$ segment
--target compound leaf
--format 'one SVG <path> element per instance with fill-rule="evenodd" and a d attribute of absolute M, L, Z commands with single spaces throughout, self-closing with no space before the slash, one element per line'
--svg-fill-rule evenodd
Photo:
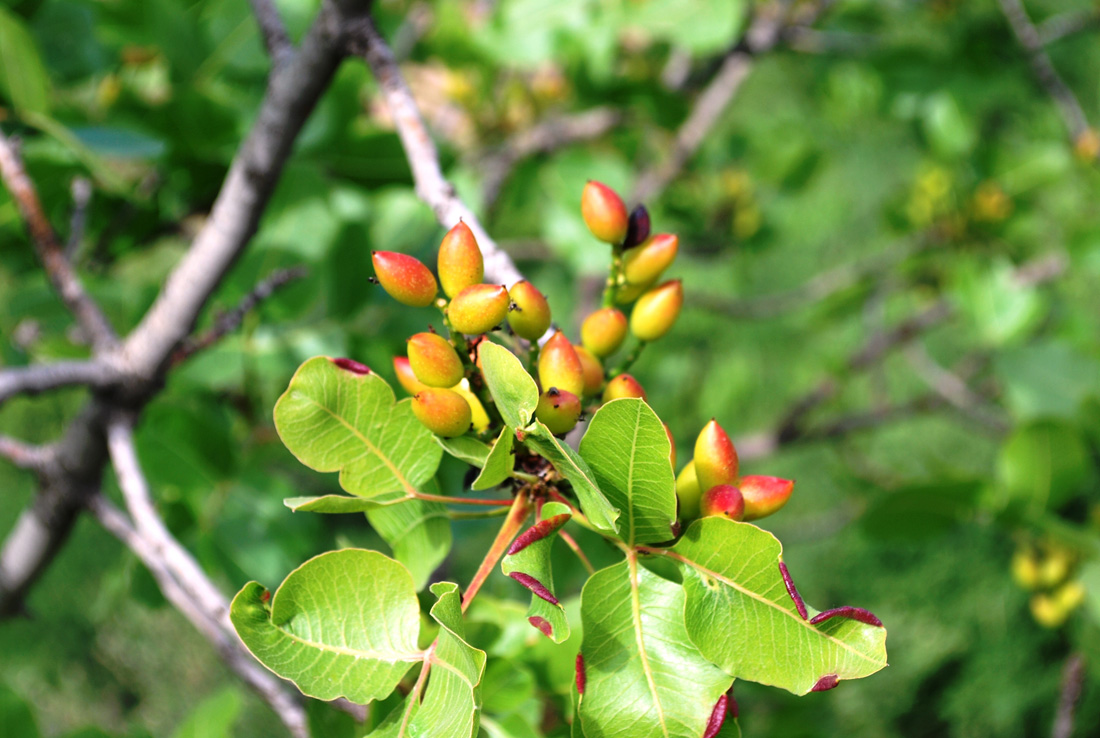
<path fill-rule="evenodd" d="M 654 543 L 671 540 L 674 536 L 672 526 L 676 520 L 675 480 L 669 459 L 670 445 L 666 431 L 657 416 L 642 399 L 624 398 L 607 403 L 595 414 L 580 445 L 579 452 L 594 474 L 599 487 L 612 505 L 622 511 L 623 518 L 620 522 L 620 536 L 627 544 Z"/>
<path fill-rule="evenodd" d="M 340 486 L 352 495 L 387 502 L 413 495 L 421 485 L 433 476 L 441 459 L 442 449 L 433 441 L 432 434 L 413 416 L 410 399 L 397 403 L 389 386 L 376 374 L 362 374 L 342 368 L 329 357 L 316 357 L 305 362 L 294 375 L 287 390 L 275 406 L 275 425 L 284 444 L 305 465 L 322 472 L 340 471 Z"/>
<path fill-rule="evenodd" d="M 590 738 L 696 738 L 702 736 L 717 700 L 732 686 L 733 678 L 708 661 L 690 639 L 684 625 L 684 588 L 644 569 L 632 555 L 625 561 L 597 572 L 588 580 L 582 592 L 581 613 L 584 637 L 581 648 L 586 682 L 579 709 L 584 735 Z"/>
<path fill-rule="evenodd" d="M 304 694 L 324 701 L 344 697 L 356 703 L 365 703 L 388 696 L 413 664 L 421 661 L 424 655 L 417 648 L 419 609 L 412 577 L 404 566 L 380 553 L 357 549 L 347 549 L 318 555 L 290 573 L 267 603 L 267 590 L 257 582 L 248 582 L 231 603 L 230 618 L 246 648 L 272 672 L 295 683 Z"/>
<path fill-rule="evenodd" d="M 683 564 L 687 631 L 704 656 L 737 678 L 784 688 L 798 695 L 835 685 L 837 681 L 868 676 L 886 666 L 885 629 L 850 617 L 832 617 L 815 625 L 801 615 L 787 589 L 780 567 L 782 548 L 780 542 L 769 533 L 747 523 L 714 517 L 696 521 L 672 550 L 672 556 Z M 807 607 L 808 619 L 819 613 Z"/>

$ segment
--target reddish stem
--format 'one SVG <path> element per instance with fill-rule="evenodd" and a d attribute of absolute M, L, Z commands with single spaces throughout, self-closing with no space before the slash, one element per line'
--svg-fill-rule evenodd
<path fill-rule="evenodd" d="M 505 520 L 479 568 L 463 595 L 462 602 L 462 611 L 465 612 L 476 594 L 493 569 L 505 553 L 510 544 L 522 528 L 532 508 L 531 503 L 526 494 L 521 493 L 516 495 L 508 515 Z"/>
<path fill-rule="evenodd" d="M 413 491 L 412 497 L 428 501 L 440 502 L 446 504 L 480 505 L 487 506 L 505 507 L 513 504 L 513 499 L 489 499 L 467 498 L 437 495 Z"/>
<path fill-rule="evenodd" d="M 590 575 L 595 574 L 595 569 L 581 548 L 578 542 L 568 533 L 564 530 L 560 530 L 558 535 L 571 549 L 575 553 Z"/>

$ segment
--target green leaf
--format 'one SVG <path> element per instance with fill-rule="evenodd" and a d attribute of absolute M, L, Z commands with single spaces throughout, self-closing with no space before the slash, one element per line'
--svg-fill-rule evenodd
<path fill-rule="evenodd" d="M 458 586 L 450 581 L 432 584 L 431 591 L 438 598 L 429 615 L 441 626 L 430 662 L 431 670 L 423 702 L 417 700 L 418 692 L 414 691 L 400 708 L 396 710 L 370 735 L 374 738 L 404 738 L 408 736 L 440 738 L 472 738 L 478 734 L 478 717 L 481 701 L 479 688 L 486 664 L 486 653 L 471 646 L 466 640 Z"/>
<path fill-rule="evenodd" d="M 683 565 L 687 631 L 704 656 L 737 678 L 780 687 L 797 694 L 807 694 L 823 676 L 834 675 L 841 680 L 865 677 L 886 666 L 885 629 L 842 617 L 834 617 L 815 626 L 802 618 L 786 589 L 779 567 L 783 548 L 777 538 L 753 525 L 715 517 L 696 521 L 671 551 Z M 818 612 L 808 607 L 810 617 Z"/>
<path fill-rule="evenodd" d="M 998 475 L 1008 496 L 1041 507 L 1058 508 L 1080 490 L 1089 472 L 1090 462 L 1087 448 L 1077 428 L 1073 425 L 1052 421 L 1041 421 L 1020 427 L 1009 437 L 1002 448 L 998 462 Z"/>
<path fill-rule="evenodd" d="M 20 113 L 47 113 L 49 106 L 50 82 L 36 44 L 20 18 L 4 8 L 0 8 L 0 88 L 10 100 L 13 107 Z"/>
<path fill-rule="evenodd" d="M 423 654 L 417 648 L 419 609 L 413 580 L 405 566 L 377 552 L 357 549 L 347 549 L 319 555 L 289 574 L 267 605 L 265 588 L 257 582 L 247 583 L 234 599 L 230 608 L 230 619 L 247 649 L 272 672 L 295 683 L 305 695 L 329 701 L 342 696 L 356 703 L 365 703 L 388 696 L 412 665 L 422 660 Z"/>
<path fill-rule="evenodd" d="M 305 465 L 322 472 L 340 471 L 340 486 L 350 493 L 362 497 L 391 501 L 412 494 L 436 472 L 443 451 L 432 439 L 432 434 L 413 416 L 410 399 L 395 404 L 393 392 L 381 378 L 374 374 L 360 374 L 340 368 L 329 357 L 316 357 L 305 362 L 294 375 L 287 390 L 275 405 L 275 425 L 284 444 Z"/>
<path fill-rule="evenodd" d="M 452 438 L 446 438 L 432 434 L 434 440 L 449 454 L 469 464 L 480 468 L 485 466 L 486 460 L 490 452 L 490 447 L 481 441 L 469 435 L 465 435 Z"/>
<path fill-rule="evenodd" d="M 536 420 L 533 428 L 527 435 L 523 442 L 552 463 L 556 470 L 569 481 L 580 503 L 582 511 L 591 523 L 602 530 L 617 533 L 619 511 L 610 504 L 596 482 L 594 474 L 585 461 L 570 447 L 555 437 L 541 422 Z"/>
<path fill-rule="evenodd" d="M 226 688 L 199 703 L 180 726 L 174 734 L 174 738 L 230 738 L 233 734 L 233 726 L 241 712 L 242 700 L 238 690 L 234 688 Z"/>
<path fill-rule="evenodd" d="M 731 686 L 733 679 L 706 659 L 689 637 L 684 622 L 684 588 L 641 568 L 633 556 L 625 561 L 595 573 L 582 590 L 581 614 L 584 636 L 581 649 L 587 682 L 580 704 L 580 715 L 584 735 L 590 738 L 700 738 L 717 701 Z"/>
<path fill-rule="evenodd" d="M 622 511 L 623 519 L 620 524 L 621 538 L 630 545 L 668 541 L 673 538 L 672 526 L 676 519 L 675 479 L 669 462 L 670 442 L 661 422 L 646 402 L 636 398 L 624 398 L 607 403 L 595 414 L 580 445 L 579 452 L 594 474 L 599 487 L 612 505 Z"/>
<path fill-rule="evenodd" d="M 572 516 L 569 508 L 562 503 L 550 502 L 543 505 L 539 522 L 519 536 L 513 544 L 513 548 L 525 541 L 525 536 L 534 540 L 513 553 L 505 555 L 501 563 L 502 572 L 509 577 L 517 573 L 516 581 L 532 590 L 531 604 L 528 613 L 528 621 L 537 629 L 556 643 L 561 643 L 569 637 L 570 629 L 564 608 L 555 596 L 551 564 L 551 548 L 557 532 Z M 541 585 L 554 600 L 553 602 L 540 595 L 531 585 L 532 581 L 536 585 Z"/>
<path fill-rule="evenodd" d="M 322 496 L 308 496 L 287 498 L 283 500 L 284 505 L 294 512 L 311 512 L 329 514 L 362 513 L 383 506 L 402 502 L 403 498 L 382 502 L 375 499 L 366 499 L 341 495 L 326 495 Z"/>
<path fill-rule="evenodd" d="M 442 503 L 417 499 L 413 499 L 396 504 L 367 510 L 367 516 L 372 526 L 392 548 L 394 557 L 408 568 L 413 577 L 417 591 L 423 589 L 432 573 L 446 557 L 452 546 L 452 531 L 446 508 Z"/>
<path fill-rule="evenodd" d="M 526 428 L 538 402 L 538 389 L 533 379 L 524 368 L 519 359 L 508 349 L 488 341 L 483 341 L 478 347 L 483 375 L 489 390 L 505 423 L 512 428 Z"/>
<path fill-rule="evenodd" d="M 485 462 L 483 470 L 473 482 L 472 489 L 476 491 L 490 489 L 497 486 L 510 477 L 514 468 L 515 462 L 513 451 L 514 432 L 511 427 L 505 426 L 493 446 Z"/>

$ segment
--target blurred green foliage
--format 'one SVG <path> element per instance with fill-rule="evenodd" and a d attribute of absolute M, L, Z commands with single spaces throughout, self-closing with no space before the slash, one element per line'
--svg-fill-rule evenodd
<path fill-rule="evenodd" d="M 1100 493 L 1100 291 L 1100 172 L 1079 155 L 994 0 L 842 0 L 803 41 L 760 58 L 736 99 L 681 175 L 650 206 L 656 230 L 679 233 L 687 307 L 673 333 L 647 350 L 634 370 L 684 451 L 708 417 L 742 433 L 776 428 L 795 401 L 828 379 L 839 391 L 811 414 L 814 427 L 876 411 L 884 417 L 860 430 L 788 445 L 743 469 L 798 479 L 793 501 L 769 526 L 786 545 L 785 559 L 808 601 L 869 606 L 889 627 L 892 667 L 876 677 L 802 699 L 746 683 L 736 688 L 746 735 L 1021 736 L 1047 733 L 1057 705 L 1061 665 L 1071 652 L 1086 654 L 1089 672 L 1077 719 L 1079 736 L 1100 722 Z M 367 69 L 349 60 L 306 127 L 254 242 L 215 297 L 204 326 L 274 269 L 305 263 L 311 273 L 251 313 L 239 332 L 180 367 L 142 419 L 139 449 L 165 519 L 227 593 L 252 578 L 273 586 L 305 558 L 341 544 L 387 548 L 361 517 L 290 514 L 281 499 L 334 491 L 336 481 L 300 467 L 274 436 L 270 410 L 298 364 L 316 354 L 353 356 L 392 380 L 391 359 L 434 314 L 403 309 L 367 282 L 370 248 L 403 251 L 430 261 L 442 231 L 412 192 L 408 167 Z M 628 193 L 641 171 L 659 162 L 721 54 L 744 30 L 748 1 L 384 0 L 375 13 L 400 55 L 462 197 L 486 210 L 486 225 L 548 296 L 557 321 L 572 334 L 591 305 L 608 252 L 585 233 L 578 207 L 580 188 L 591 177 Z M 120 332 L 135 325 L 204 216 L 263 93 L 268 63 L 245 0 L 16 0 L 0 11 L 0 105 L 5 131 L 21 135 L 23 155 L 54 223 L 65 233 L 75 175 L 91 179 L 95 191 L 75 261 Z M 28 600 L 29 618 L 0 623 L 0 734 L 7 736 L 267 736 L 282 730 L 260 702 L 232 680 L 202 639 L 165 602 L 140 564 L 88 519 Z M 538 694 L 568 704 L 569 664 L 501 613 L 523 613 L 525 593 L 494 576 L 471 614 L 479 647 L 515 658 L 508 672 L 487 674 L 486 706 L 510 717 L 485 733 L 526 736 L 540 721 Z M 13 202 L 0 191 L 0 364 L 13 367 L 87 353 L 33 257 Z M 479 191 L 485 157 L 545 116 L 613 106 L 626 117 L 608 136 L 521 161 L 491 206 Z M 1062 551 L 1088 596 L 1064 623 L 1038 624 L 1009 568 L 1014 551 Z M 1100 47 L 1093 29 L 1052 42 L 1048 53 L 1093 120 L 1100 121 Z M 0 431 L 38 442 L 56 437 L 84 397 L 75 389 L 4 404 Z M 952 316 L 866 370 L 851 371 L 849 357 L 872 338 L 944 299 Z M 462 520 L 445 574 L 466 581 L 495 525 Z M 941 401 L 907 406 L 930 392 L 929 360 L 968 376 L 965 413 Z M 33 478 L 0 464 L 0 531 L 6 531 L 33 494 Z M 1096 8 L 1086 0 L 1027 0 L 1034 20 Z M 299 38 L 317 9 L 315 0 L 278 1 L 293 36 Z M 314 707 L 318 735 L 352 735 L 345 717 Z M 1052 280 L 1022 280 L 1020 269 L 1038 259 L 1065 265 Z M 461 466 L 444 466 L 440 486 L 451 494 L 463 485 Z M 611 561 L 598 539 L 580 536 L 596 565 Z M 817 277 L 834 286 L 821 295 L 804 287 Z"/>

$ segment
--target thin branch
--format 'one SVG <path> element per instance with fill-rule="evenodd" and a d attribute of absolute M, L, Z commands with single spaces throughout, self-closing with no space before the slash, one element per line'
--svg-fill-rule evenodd
<path fill-rule="evenodd" d="M 61 244 L 43 209 L 34 185 L 27 173 L 15 145 L 0 131 L 0 176 L 16 203 L 21 216 L 27 227 L 31 240 L 53 286 L 65 305 L 76 318 L 93 346 L 97 348 L 109 348 L 115 343 L 115 334 L 107 319 L 87 293 L 68 260 Z"/>
<path fill-rule="evenodd" d="M 47 467 L 54 459 L 54 454 L 51 447 L 28 444 L 24 442 L 4 435 L 0 435 L 0 456 L 7 459 L 19 468 L 34 471 L 40 471 Z"/>
<path fill-rule="evenodd" d="M 491 208 L 517 164 L 525 159 L 535 155 L 549 153 L 572 144 L 598 138 L 609 132 L 623 120 L 623 114 L 619 111 L 605 106 L 578 113 L 553 117 L 513 136 L 498 149 L 482 159 L 477 165 L 482 174 L 482 195 L 485 208 Z"/>
<path fill-rule="evenodd" d="M 1075 141 L 1088 130 L 1088 122 L 1082 107 L 1072 91 L 1059 74 L 1045 50 L 1040 32 L 1031 21 L 1021 0 L 999 0 L 1000 6 L 1018 41 L 1028 54 L 1031 65 L 1038 82 L 1055 102 L 1070 137 Z"/>
<path fill-rule="evenodd" d="M 104 525 L 138 555 L 156 578 L 164 594 L 213 645 L 228 667 L 260 696 L 276 713 L 295 738 L 309 738 L 308 721 L 303 708 L 270 673 L 260 667 L 240 645 L 229 619 L 229 602 L 207 577 L 193 557 L 169 532 L 155 509 L 134 445 L 130 420 L 120 417 L 111 421 L 107 429 L 109 451 L 133 526 L 124 528 L 121 523 L 124 518 L 119 511 L 109 512 L 108 503 L 100 495 L 93 498 L 93 509 Z"/>
<path fill-rule="evenodd" d="M 742 42 L 726 55 L 714 76 L 699 95 L 688 117 L 677 131 L 670 153 L 664 160 L 641 174 L 630 197 L 632 202 L 646 202 L 663 192 L 684 168 L 729 106 L 752 69 L 755 57 L 771 50 L 780 42 L 787 23 L 786 14 L 788 2 L 776 2 L 759 9 Z M 800 25 L 809 25 L 828 3 L 815 3 L 799 21 Z"/>
<path fill-rule="evenodd" d="M 326 2 L 299 49 L 285 64 L 274 66 L 256 122 L 234 159 L 208 219 L 183 258 L 170 275 L 155 302 L 123 344 L 120 360 L 121 368 L 140 377 L 155 377 L 161 372 L 177 346 L 188 336 L 207 300 L 252 237 L 282 171 L 294 141 L 321 94 L 326 89 L 344 55 L 345 31 L 369 8 L 370 0 L 337 0 Z"/>
<path fill-rule="evenodd" d="M 1086 662 L 1084 656 L 1078 652 L 1074 652 L 1067 658 L 1063 670 L 1060 697 L 1056 715 L 1051 734 L 1053 738 L 1071 738 L 1074 728 L 1076 708 L 1081 695 L 1086 677 Z"/>
<path fill-rule="evenodd" d="M 1076 11 L 1068 11 L 1061 14 L 1049 17 L 1037 26 L 1040 44 L 1044 47 L 1078 33 L 1091 30 L 1100 27 L 1100 13 L 1095 9 L 1085 9 Z"/>
<path fill-rule="evenodd" d="M 73 207 L 70 219 L 69 232 L 64 251 L 65 259 L 71 263 L 75 256 L 85 235 L 87 215 L 93 192 L 91 180 L 81 176 L 73 177 L 70 187 L 70 191 L 73 201 Z"/>
<path fill-rule="evenodd" d="M 283 287 L 306 276 L 309 269 L 303 265 L 291 268 L 276 270 L 256 285 L 238 304 L 234 309 L 217 317 L 212 327 L 199 336 L 190 337 L 183 342 L 172 358 L 173 365 L 178 364 L 195 354 L 213 345 L 238 328 L 248 313 Z"/>
<path fill-rule="evenodd" d="M 1000 433 L 1005 433 L 1011 426 L 1001 414 L 988 407 L 983 397 L 972 389 L 962 377 L 936 362 L 921 343 L 915 342 L 904 348 L 904 354 L 917 375 L 932 391 L 972 419 Z"/>
<path fill-rule="evenodd" d="M 283 64 L 294 52 L 294 47 L 278 10 L 272 0 L 249 0 L 262 36 L 265 48 L 273 61 L 277 65 Z"/>
<path fill-rule="evenodd" d="M 351 50 L 365 59 L 379 83 L 411 168 L 417 194 L 432 210 L 438 222 L 445 228 L 453 227 L 461 219 L 474 233 L 484 257 L 486 281 L 510 286 L 523 278 L 510 257 L 492 239 L 471 209 L 458 197 L 452 184 L 446 180 L 442 172 L 436 147 L 425 125 L 417 105 L 392 53 L 371 19 L 367 18 L 356 28 L 350 43 Z"/>
<path fill-rule="evenodd" d="M 102 362 L 94 360 L 86 361 L 65 361 L 49 364 L 10 368 L 0 370 L 0 405 L 11 397 L 22 394 L 31 395 L 67 386 L 82 385 L 93 387 L 103 387 L 117 377 L 112 369 Z"/>

